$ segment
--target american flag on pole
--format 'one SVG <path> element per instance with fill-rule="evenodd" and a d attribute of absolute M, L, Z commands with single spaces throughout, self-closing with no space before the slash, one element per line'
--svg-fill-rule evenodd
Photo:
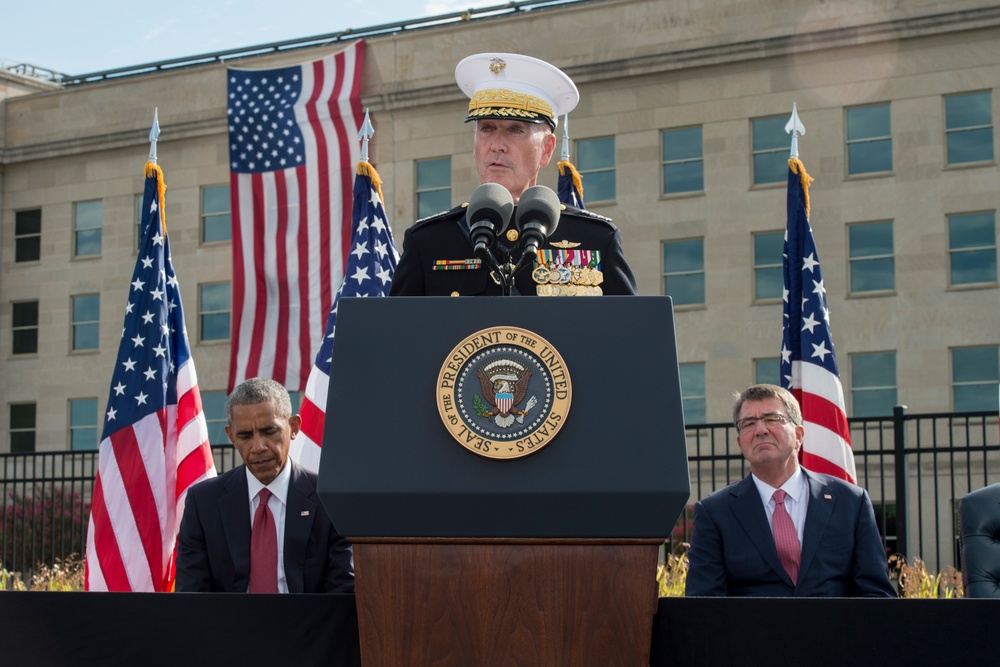
<path fill-rule="evenodd" d="M 301 428 L 291 445 L 290 455 L 297 463 L 314 472 L 318 471 L 321 451 L 338 305 L 342 297 L 387 297 L 399 256 L 383 206 L 379 175 L 367 162 L 359 162 L 354 185 L 353 202 L 352 241 L 344 282 L 337 294 L 328 318 L 322 344 L 311 371 L 300 408 Z"/>
<path fill-rule="evenodd" d="M 233 244 L 233 311 L 229 390 L 250 376 L 270 377 L 294 391 L 304 388 L 312 361 L 321 345 L 315 334 L 320 331 L 342 278 L 350 244 L 351 172 L 360 155 L 356 139 L 362 121 L 360 93 L 364 41 L 360 40 L 336 54 L 312 62 L 267 70 L 227 69 Z"/>
<path fill-rule="evenodd" d="M 812 179 L 799 159 L 794 157 L 789 160 L 787 200 L 787 225 L 784 247 L 784 315 L 781 360 L 782 386 L 792 391 L 801 405 L 805 430 L 801 459 L 802 465 L 809 470 L 834 476 L 855 483 L 857 478 L 843 394 L 831 336 L 825 288 L 816 247 L 809 220 L 809 184 Z"/>
<path fill-rule="evenodd" d="M 187 336 L 179 288 L 171 260 L 163 213 L 164 185 L 160 168 L 151 162 L 147 166 L 141 225 L 142 239 L 125 309 L 123 330 L 113 374 L 105 416 L 87 540 L 86 589 L 94 591 L 168 591 L 173 589 L 175 542 L 187 490 L 192 484 L 216 474 L 194 365 Z"/>

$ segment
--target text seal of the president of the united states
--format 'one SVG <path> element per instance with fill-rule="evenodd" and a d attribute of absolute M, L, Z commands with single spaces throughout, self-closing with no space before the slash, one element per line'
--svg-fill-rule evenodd
<path fill-rule="evenodd" d="M 457 442 L 475 454 L 496 459 L 514 459 L 534 453 L 549 443 L 564 425 L 570 408 L 572 389 L 569 373 L 559 352 L 545 339 L 530 331 L 518 327 L 498 326 L 477 331 L 458 343 L 442 364 L 437 383 L 437 406 L 444 425 Z"/>

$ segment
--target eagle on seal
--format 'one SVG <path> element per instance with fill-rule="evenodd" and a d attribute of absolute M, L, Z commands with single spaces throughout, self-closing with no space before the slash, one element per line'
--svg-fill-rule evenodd
<path fill-rule="evenodd" d="M 532 374 L 530 370 L 514 359 L 504 358 L 492 362 L 477 369 L 476 374 L 479 379 L 483 397 L 493 407 L 480 415 L 502 427 L 508 427 L 516 421 L 522 424 L 524 417 L 534 404 L 534 398 L 530 399 L 525 410 L 514 409 L 524 400 Z"/>

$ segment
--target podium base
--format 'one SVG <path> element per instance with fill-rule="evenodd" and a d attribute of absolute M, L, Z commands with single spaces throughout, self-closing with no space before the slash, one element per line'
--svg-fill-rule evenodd
<path fill-rule="evenodd" d="M 655 572 L 660 540 L 638 539 L 547 539 L 351 538 L 354 548 L 356 591 L 363 667 L 385 667 L 398 665 L 446 667 L 535 665 L 547 667 L 589 665 L 638 667 L 648 665 L 657 595 Z"/>

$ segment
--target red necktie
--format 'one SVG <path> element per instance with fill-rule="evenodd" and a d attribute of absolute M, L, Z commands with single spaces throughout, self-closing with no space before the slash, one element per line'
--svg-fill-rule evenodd
<path fill-rule="evenodd" d="M 772 519 L 774 538 L 779 558 L 793 583 L 797 582 L 801 556 L 801 551 L 796 529 L 784 505 L 786 494 L 785 490 L 777 489 L 772 496 L 776 504 Z"/>
<path fill-rule="evenodd" d="M 250 581 L 249 592 L 254 593 L 278 593 L 277 563 L 278 559 L 277 544 L 277 534 L 274 518 L 268 507 L 268 501 L 272 493 L 264 487 L 258 494 L 259 504 L 255 512 L 251 538 L 250 559 Z"/>

